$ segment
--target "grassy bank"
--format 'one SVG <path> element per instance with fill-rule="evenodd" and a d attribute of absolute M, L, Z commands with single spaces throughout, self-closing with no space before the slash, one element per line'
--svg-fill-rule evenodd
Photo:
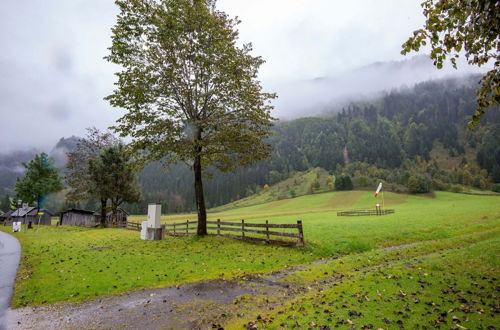
<path fill-rule="evenodd" d="M 354 191 L 311 195 L 211 214 L 209 218 L 222 220 L 251 219 L 253 223 L 268 220 L 273 223 L 292 223 L 299 219 L 303 220 L 307 245 L 306 249 L 269 246 L 216 237 L 168 237 L 165 241 L 148 242 L 140 240 L 138 232 L 115 229 L 92 229 L 69 227 L 43 227 L 39 229 L 15 234 L 23 246 L 22 260 L 13 302 L 15 307 L 69 300 L 78 301 L 101 295 L 123 292 L 145 287 L 158 287 L 220 277 L 229 278 L 246 273 L 265 272 L 326 257 L 348 256 L 381 248 L 410 243 L 435 240 L 443 240 L 497 230 L 500 218 L 499 197 L 441 193 L 428 197 L 385 194 L 385 203 L 396 210 L 396 214 L 380 217 L 336 217 L 336 211 L 341 209 L 371 207 L 374 200 L 371 193 Z M 187 220 L 192 215 L 164 217 L 164 221 Z M 8 231 L 7 226 L 0 229 Z"/>
<path fill-rule="evenodd" d="M 494 329 L 497 323 L 498 303 L 498 291 L 497 280 L 500 273 L 500 264 L 497 257 L 500 250 L 499 228 L 454 237 L 413 244 L 397 248 L 381 249 L 353 255 L 319 265 L 314 265 L 293 273 L 281 280 L 306 288 L 304 293 L 271 309 L 250 309 L 243 319 L 237 317 L 226 324 L 227 329 L 237 329 L 252 323 L 272 329 L 291 327 L 314 328 L 322 326 L 363 329 L 424 328 L 479 329 Z"/>

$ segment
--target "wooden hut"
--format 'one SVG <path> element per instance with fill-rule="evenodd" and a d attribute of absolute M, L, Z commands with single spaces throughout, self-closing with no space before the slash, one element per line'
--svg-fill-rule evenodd
<path fill-rule="evenodd" d="M 8 224 L 6 223 L 11 222 L 11 214 L 15 211 L 10 210 L 2 214 L 2 216 L 0 216 L 0 221 L 4 222 L 4 224 Z"/>
<path fill-rule="evenodd" d="M 20 208 L 16 210 L 12 213 L 10 217 L 10 221 L 16 222 L 20 221 L 23 224 L 29 224 L 30 222 L 33 224 L 47 225 L 51 225 L 52 212 L 44 209 L 39 210 L 35 207 L 30 207 L 26 209 Z M 39 211 L 43 215 L 38 216 Z"/>
<path fill-rule="evenodd" d="M 106 222 L 106 227 L 126 227 L 128 213 L 121 208 L 117 208 L 117 219 L 116 223 L 113 223 L 112 214 L 112 212 L 110 211 L 106 213 L 106 217 L 105 224 Z M 100 212 L 96 211 L 94 214 L 95 218 L 96 218 L 96 222 L 100 222 L 100 218 L 101 216 Z"/>
<path fill-rule="evenodd" d="M 99 224 L 94 215 L 94 211 L 90 211 L 86 210 L 72 208 L 65 211 L 61 212 L 60 216 L 59 225 L 83 226 L 89 227 L 93 227 Z"/>

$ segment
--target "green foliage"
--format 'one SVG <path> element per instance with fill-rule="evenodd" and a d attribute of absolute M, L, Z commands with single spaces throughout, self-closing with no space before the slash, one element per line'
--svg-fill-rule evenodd
<path fill-rule="evenodd" d="M 13 199 L 8 195 L 6 194 L 4 198 L 1 200 L 0 201 L 0 211 L 6 211 L 13 210 L 17 208 L 17 206 Z"/>
<path fill-rule="evenodd" d="M 351 190 L 354 188 L 350 176 L 346 174 L 342 174 L 338 176 L 337 175 L 335 182 L 335 189 L 340 191 Z"/>
<path fill-rule="evenodd" d="M 115 145 L 119 142 L 111 133 L 106 131 L 102 132 L 94 127 L 92 128 L 87 128 L 87 133 L 85 138 L 79 139 L 74 150 L 67 153 L 67 159 L 65 180 L 68 186 L 69 190 L 67 194 L 67 199 L 72 202 L 82 201 L 83 202 L 91 199 L 96 196 L 89 195 L 89 182 L 90 182 L 88 166 L 90 160 L 94 159 L 99 156 L 103 149 Z"/>
<path fill-rule="evenodd" d="M 328 176 L 326 182 L 326 183 L 328 190 L 332 191 L 334 188 L 334 181 L 333 176 Z"/>
<path fill-rule="evenodd" d="M 451 185 L 450 190 L 451 192 L 460 193 L 464 192 L 466 191 L 465 187 L 459 184 L 453 184 L 455 185 Z"/>
<path fill-rule="evenodd" d="M 437 68 L 441 69 L 445 60 L 449 58 L 452 64 L 456 69 L 456 59 L 460 57 L 460 52 L 464 51 L 469 64 L 481 66 L 493 61 L 494 67 L 483 76 L 481 86 L 477 92 L 477 109 L 469 125 L 471 129 L 477 125 L 488 107 L 500 104 L 500 38 L 500 2 L 493 0 L 471 0 L 467 1 L 459 0 L 440 1 L 436 0 L 425 0 L 422 4 L 426 18 L 425 26 L 421 29 L 414 31 L 413 35 L 403 45 L 402 55 L 414 51 L 418 51 L 429 43 L 431 47 L 431 56 Z"/>
<path fill-rule="evenodd" d="M 410 193 L 428 193 L 430 190 L 430 182 L 425 177 L 421 176 L 410 176 L 408 180 L 408 182 L 407 186 Z"/>
<path fill-rule="evenodd" d="M 17 180 L 15 188 L 16 195 L 16 199 L 21 199 L 23 202 L 31 204 L 37 202 L 40 208 L 44 197 L 52 193 L 62 190 L 63 186 L 61 179 L 56 168 L 55 168 L 53 159 L 49 158 L 47 154 L 41 153 L 28 163 L 22 163 L 23 167 L 27 170 L 23 179 Z"/>
<path fill-rule="evenodd" d="M 140 197 L 140 193 L 136 176 L 136 169 L 126 153 L 122 144 L 118 144 L 104 149 L 96 158 L 90 160 L 88 168 L 89 180 L 89 194 L 97 197 L 102 200 L 111 200 L 111 206 L 114 216 L 116 216 L 116 209 L 124 202 L 130 203 L 139 201 Z"/>
<path fill-rule="evenodd" d="M 495 192 L 500 193 L 500 184 L 496 184 L 492 185 L 492 186 L 491 190 Z"/>

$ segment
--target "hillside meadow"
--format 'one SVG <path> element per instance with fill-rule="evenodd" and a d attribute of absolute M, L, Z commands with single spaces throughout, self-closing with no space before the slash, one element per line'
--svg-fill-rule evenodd
<path fill-rule="evenodd" d="M 385 294 L 378 307 L 364 313 L 366 322 L 373 324 L 384 322 L 381 314 L 392 322 L 396 322 L 393 311 L 401 302 L 419 291 L 424 292 L 432 303 L 438 303 L 444 277 L 448 276 L 458 292 L 467 292 L 472 278 L 484 291 L 495 290 L 495 280 L 499 271 L 497 257 L 499 246 L 500 196 L 479 196 L 441 192 L 425 196 L 384 193 L 385 208 L 394 208 L 397 213 L 384 216 L 340 217 L 335 213 L 339 210 L 370 208 L 377 202 L 371 192 L 352 191 L 316 194 L 211 213 L 208 218 L 224 221 L 245 220 L 249 222 L 294 223 L 299 219 L 303 220 L 306 248 L 291 248 L 252 243 L 220 237 L 168 237 L 162 241 L 141 241 L 138 232 L 121 229 L 94 229 L 71 227 L 43 227 L 14 234 L 22 244 L 23 252 L 13 300 L 14 307 L 52 303 L 60 301 L 80 301 L 95 297 L 145 288 L 161 287 L 211 279 L 231 279 L 254 273 L 265 273 L 304 264 L 281 281 L 313 289 L 284 304 L 268 315 L 269 327 L 278 327 L 281 323 L 290 324 L 303 319 L 310 323 L 353 322 L 358 312 L 378 300 L 375 296 L 383 290 L 390 292 L 390 300 Z M 259 316 L 264 311 L 249 307 L 249 311 L 245 319 L 234 317 L 228 324 L 238 328 L 249 320 L 250 315 Z M 163 222 L 193 220 L 195 215 L 174 215 L 162 217 Z M 320 281 L 333 282 L 332 277 L 341 274 L 346 278 L 333 287 L 326 284 L 316 291 L 315 287 Z M 344 296 L 348 307 L 335 306 L 338 295 Z M 476 291 L 469 291 L 460 297 L 469 301 Z M 421 314 L 426 314 L 426 304 L 414 307 Z M 424 289 L 416 289 L 420 280 L 425 280 Z M 331 307 L 318 305 L 318 297 Z M 140 221 L 146 216 L 133 216 L 131 220 Z M 369 297 L 360 303 L 359 295 Z M 0 227 L 2 231 L 10 232 L 8 227 Z M 384 281 L 389 276 L 398 281 Z M 479 318 L 469 318 L 475 322 L 480 322 Z M 327 313 L 323 310 L 338 312 Z"/>

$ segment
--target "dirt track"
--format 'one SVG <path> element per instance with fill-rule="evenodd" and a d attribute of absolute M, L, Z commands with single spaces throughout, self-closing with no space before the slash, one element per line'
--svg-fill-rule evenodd
<path fill-rule="evenodd" d="M 61 303 L 45 306 L 23 308 L 9 311 L 7 315 L 7 329 L 112 329 L 118 328 L 129 329 L 193 329 L 218 328 L 225 318 L 234 315 L 243 316 L 245 312 L 244 304 L 239 305 L 239 299 L 245 300 L 244 296 L 261 297 L 266 307 L 270 308 L 279 301 L 284 302 L 298 290 L 289 285 L 275 282 L 285 274 L 284 272 L 275 272 L 266 277 L 256 276 L 249 276 L 236 280 L 212 280 L 165 288 L 141 290 L 127 294 L 110 296 L 84 302 L 80 304 L 72 303 Z M 265 297 L 282 297 L 270 303 Z"/>

